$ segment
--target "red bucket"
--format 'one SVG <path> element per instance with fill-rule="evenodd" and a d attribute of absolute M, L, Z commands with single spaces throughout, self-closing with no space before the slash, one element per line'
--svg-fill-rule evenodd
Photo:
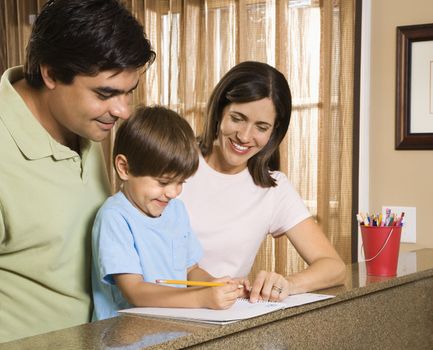
<path fill-rule="evenodd" d="M 386 226 L 382 227 L 370 226 L 365 226 L 361 225 L 361 230 L 365 260 L 368 275 L 381 276 L 395 276 L 397 271 L 398 259 L 400 245 L 401 231 L 402 226 Z"/>

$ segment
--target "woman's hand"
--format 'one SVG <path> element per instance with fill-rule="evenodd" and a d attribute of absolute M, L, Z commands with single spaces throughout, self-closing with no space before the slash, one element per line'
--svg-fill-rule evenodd
<path fill-rule="evenodd" d="M 249 298 L 251 302 L 257 302 L 258 300 L 271 301 L 281 301 L 289 295 L 290 291 L 290 285 L 288 281 L 281 275 L 277 273 L 264 271 L 262 269 L 258 274 L 253 284 L 251 289 Z"/>

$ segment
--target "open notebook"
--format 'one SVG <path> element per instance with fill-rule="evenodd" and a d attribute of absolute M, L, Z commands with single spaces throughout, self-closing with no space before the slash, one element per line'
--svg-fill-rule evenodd
<path fill-rule="evenodd" d="M 197 309 L 193 308 L 158 308 L 148 307 L 134 308 L 119 310 L 120 313 L 131 314 L 153 317 L 200 322 L 206 323 L 225 324 L 255 317 L 275 311 L 331 298 L 335 296 L 322 294 L 308 293 L 292 295 L 280 302 L 263 302 L 251 303 L 245 299 L 238 299 L 231 308 L 224 310 L 214 310 L 201 308 Z"/>

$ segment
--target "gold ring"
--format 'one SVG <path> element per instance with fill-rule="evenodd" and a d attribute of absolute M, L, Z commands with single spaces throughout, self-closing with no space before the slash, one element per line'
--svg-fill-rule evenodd
<path fill-rule="evenodd" d="M 283 289 L 274 285 L 272 288 L 272 289 L 276 291 L 280 294 L 281 293 Z"/>

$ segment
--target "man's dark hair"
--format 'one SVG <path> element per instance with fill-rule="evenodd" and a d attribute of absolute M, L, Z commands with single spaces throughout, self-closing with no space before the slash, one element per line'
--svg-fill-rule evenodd
<path fill-rule="evenodd" d="M 27 57 L 24 69 L 25 78 L 30 85 L 36 88 L 45 86 L 40 71 L 40 64 L 49 65 L 51 78 L 58 80 L 65 84 L 71 84 L 76 74 L 95 75 L 102 71 L 116 69 L 122 70 L 130 68 L 137 69 L 151 64 L 155 58 L 155 53 L 146 37 L 143 27 L 123 5 L 118 0 L 49 0 L 43 7 L 34 24 L 27 48 Z"/>

